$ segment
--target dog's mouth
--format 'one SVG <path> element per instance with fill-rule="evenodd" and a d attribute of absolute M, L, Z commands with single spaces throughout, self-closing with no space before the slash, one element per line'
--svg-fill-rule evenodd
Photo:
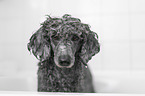
<path fill-rule="evenodd" d="M 73 59 L 68 55 L 61 55 L 63 56 L 59 56 L 58 59 L 58 65 L 57 63 L 58 67 L 63 68 L 71 68 L 72 67 L 74 62 L 72 62 L 74 61 L 70 59 Z"/>
<path fill-rule="evenodd" d="M 59 56 L 56 60 L 55 58 L 55 63 L 58 67 L 63 68 L 71 68 L 74 64 L 74 59 L 67 55 L 65 56 Z"/>
<path fill-rule="evenodd" d="M 59 64 L 62 66 L 69 66 L 70 65 L 70 61 L 59 61 Z"/>

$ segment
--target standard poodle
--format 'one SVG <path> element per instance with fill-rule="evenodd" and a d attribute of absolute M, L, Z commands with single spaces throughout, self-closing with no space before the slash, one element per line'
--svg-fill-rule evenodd
<path fill-rule="evenodd" d="M 27 46 L 29 51 L 31 51 L 37 59 L 41 60 L 38 64 L 38 91 L 43 92 L 91 92 L 95 92 L 92 81 L 92 77 L 88 67 L 87 68 L 87 63 L 92 57 L 93 56 L 100 51 L 100 46 L 98 40 L 98 36 L 95 32 L 91 31 L 89 26 L 87 24 L 81 23 L 81 20 L 77 18 L 72 17 L 71 15 L 66 14 L 61 18 L 57 18 L 48 16 L 46 20 L 42 23 L 40 28 L 34 33 L 30 39 L 30 41 Z"/>

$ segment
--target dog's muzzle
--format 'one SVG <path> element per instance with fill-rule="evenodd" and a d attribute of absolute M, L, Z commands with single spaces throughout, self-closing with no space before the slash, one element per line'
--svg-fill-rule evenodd
<path fill-rule="evenodd" d="M 70 45 L 72 44 L 68 43 L 64 44 L 63 42 L 59 44 L 58 45 L 55 50 L 54 56 L 54 60 L 56 65 L 61 68 L 71 68 L 74 64 L 74 62 L 75 58 L 73 53 L 72 50 L 72 49 Z"/>
<path fill-rule="evenodd" d="M 61 66 L 69 66 L 71 63 L 71 57 L 68 55 L 62 55 L 58 57 L 58 61 Z"/>

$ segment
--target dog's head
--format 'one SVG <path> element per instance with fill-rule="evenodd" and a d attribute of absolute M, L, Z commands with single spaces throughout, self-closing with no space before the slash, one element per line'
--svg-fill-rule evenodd
<path fill-rule="evenodd" d="M 81 23 L 80 19 L 76 18 L 72 18 L 71 16 L 66 14 L 61 18 L 52 18 L 49 16 L 46 21 L 45 20 L 41 27 L 38 31 L 34 33 L 30 39 L 30 41 L 28 44 L 28 50 L 31 51 L 32 49 L 32 52 L 36 58 L 37 58 L 41 61 L 49 59 L 50 55 L 54 57 L 54 61 L 57 66 L 61 68 L 70 68 L 73 66 L 76 59 L 76 58 L 80 58 L 81 61 L 85 64 L 91 59 L 93 55 L 94 55 L 100 51 L 100 46 L 98 42 L 98 35 L 94 32 L 92 32 L 87 24 L 85 24 Z"/>

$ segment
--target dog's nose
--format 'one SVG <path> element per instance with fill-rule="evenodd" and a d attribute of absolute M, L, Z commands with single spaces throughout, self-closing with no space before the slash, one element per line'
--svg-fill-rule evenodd
<path fill-rule="evenodd" d="M 69 66 L 71 62 L 71 59 L 69 55 L 63 55 L 59 56 L 58 60 L 59 58 L 59 64 L 62 66 Z"/>

